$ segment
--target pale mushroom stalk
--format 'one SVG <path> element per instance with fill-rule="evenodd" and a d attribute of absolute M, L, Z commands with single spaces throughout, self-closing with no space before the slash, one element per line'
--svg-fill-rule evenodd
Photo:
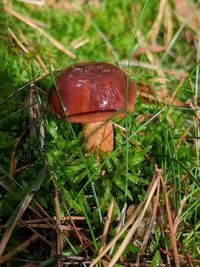
<path fill-rule="evenodd" d="M 85 139 L 85 145 L 86 149 L 93 151 L 97 148 L 105 152 L 113 151 L 114 141 L 113 125 L 112 121 L 106 121 L 108 122 L 103 121 L 105 122 L 97 122 L 85 124 L 84 127 L 83 131 Z"/>

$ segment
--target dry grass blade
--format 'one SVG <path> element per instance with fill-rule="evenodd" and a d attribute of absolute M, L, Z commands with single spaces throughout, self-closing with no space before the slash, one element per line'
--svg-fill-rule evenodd
<path fill-rule="evenodd" d="M 164 15 L 164 23 L 166 30 L 164 33 L 164 44 L 165 42 L 166 46 L 168 46 L 172 38 L 173 34 L 173 25 L 172 14 L 169 3 L 168 1 L 166 4 Z"/>
<path fill-rule="evenodd" d="M 76 55 L 67 49 L 59 42 L 53 37 L 50 35 L 37 25 L 30 19 L 21 14 L 18 13 L 9 7 L 8 6 L 4 6 L 4 10 L 9 14 L 15 17 L 29 26 L 35 29 L 41 34 L 47 38 L 53 45 L 67 55 L 73 59 L 77 58 L 76 57 Z"/>
<path fill-rule="evenodd" d="M 24 53 L 28 54 L 28 50 L 22 43 L 10 28 L 8 28 L 8 32 L 12 37 L 21 49 Z"/>
<path fill-rule="evenodd" d="M 127 208 L 127 203 L 125 203 L 123 208 L 122 209 L 122 210 L 119 217 L 119 221 L 116 228 L 116 234 L 118 234 L 119 233 L 121 229 L 124 224 L 126 214 Z M 112 245 L 112 247 L 111 247 L 109 252 L 109 256 L 111 256 L 114 250 L 116 243 L 115 241 Z M 124 136 L 125 138 L 125 135 Z"/>
<path fill-rule="evenodd" d="M 24 250 L 39 238 L 38 235 L 34 234 L 31 237 L 21 244 L 16 247 L 16 248 L 11 251 L 13 252 L 10 252 L 0 258 L 0 264 L 2 264 L 8 261 L 14 257 L 17 253 L 22 251 Z"/>
<path fill-rule="evenodd" d="M 155 44 L 151 44 L 147 46 L 141 47 L 138 48 L 134 51 L 133 56 L 136 57 L 140 55 L 149 51 L 156 53 L 157 53 L 161 52 L 166 51 L 167 47 L 166 45 L 161 45 L 154 43 Z"/>
<path fill-rule="evenodd" d="M 137 208 L 134 213 L 129 219 L 127 222 L 115 236 L 106 246 L 103 250 L 94 260 L 90 265 L 89 267 L 91 267 L 95 266 L 108 251 L 116 242 L 126 230 L 132 223 L 135 219 L 141 209 L 143 205 L 143 201 Z"/>
<path fill-rule="evenodd" d="M 152 70 L 158 71 L 160 68 L 162 71 L 162 72 L 167 74 L 172 75 L 177 79 L 182 79 L 186 77 L 187 76 L 185 72 L 182 70 L 169 69 L 163 68 L 160 67 L 159 64 L 152 64 L 145 62 L 138 61 L 134 60 L 131 60 L 129 63 L 128 60 L 121 60 L 119 63 L 122 65 L 126 65 L 130 64 L 130 66 L 139 67 Z M 147 50 L 147 47 L 145 47 L 145 54 Z"/>
<path fill-rule="evenodd" d="M 71 42 L 71 47 L 72 45 L 73 49 L 77 49 L 83 46 L 89 42 L 89 39 L 82 36 L 76 39 Z"/>
<path fill-rule="evenodd" d="M 138 215 L 141 211 L 142 209 L 142 214 L 144 210 L 143 206 L 145 205 L 146 208 L 145 201 L 147 204 L 147 198 L 148 200 L 150 195 L 152 199 L 152 197 L 157 187 L 158 182 L 158 178 L 160 175 L 158 170 L 156 166 L 156 170 L 155 172 L 151 183 L 147 191 L 144 201 L 143 201 L 139 204 L 137 208 L 124 225 L 121 229 L 107 245 L 104 249 L 92 262 L 89 267 L 92 267 L 96 265 L 107 252 L 112 246 L 122 235 L 127 229 L 135 220 Z M 142 218 L 141 213 L 140 215 L 136 221 L 138 226 L 139 223 L 138 223 Z M 132 227 L 132 229 L 134 225 L 135 229 L 135 222 L 134 224 Z"/>
<path fill-rule="evenodd" d="M 105 245 L 106 240 L 110 224 L 111 220 L 112 213 L 113 211 L 114 203 L 114 199 L 112 199 L 111 203 L 110 203 L 107 215 L 105 224 L 103 233 L 101 242 L 99 250 L 99 254 L 101 253 Z"/>
<path fill-rule="evenodd" d="M 170 208 L 169 200 L 168 197 L 165 183 L 163 177 L 161 177 L 161 180 L 163 188 L 165 201 L 166 208 L 168 217 L 170 233 L 172 245 L 174 257 L 175 262 L 175 266 L 178 267 L 181 265 L 179 263 L 178 252 L 176 238 L 174 228 L 173 219 L 172 221 L 172 216 Z"/>
<path fill-rule="evenodd" d="M 21 218 L 25 211 L 28 207 L 34 196 L 34 193 L 40 188 L 41 184 L 46 176 L 47 174 L 47 166 L 45 165 L 40 171 L 38 174 L 31 187 L 24 198 L 23 199 L 19 204 L 17 208 L 11 215 L 5 231 L 0 242 L 0 257 L 1 257 L 11 236 L 14 229 Z M 33 210 L 31 207 L 30 208 Z"/>
<path fill-rule="evenodd" d="M 21 93 L 24 90 L 28 87 L 32 85 L 35 82 L 37 82 L 43 79 L 48 76 L 49 72 L 48 74 L 42 75 L 34 79 L 36 80 L 32 81 L 34 80 L 29 81 L 24 85 L 18 89 L 14 90 L 16 91 L 10 95 L 2 100 L 0 103 L 0 105 L 2 105 L 9 101 L 12 98 L 17 94 Z"/>
<path fill-rule="evenodd" d="M 161 21 L 162 21 L 165 10 L 166 4 L 167 4 L 167 0 L 161 0 L 160 2 L 158 14 L 156 19 L 148 35 L 151 40 L 152 43 L 156 43 L 156 39 L 158 34 L 160 30 L 161 25 Z"/>
<path fill-rule="evenodd" d="M 149 226 L 144 238 L 144 239 L 141 246 L 140 253 L 138 255 L 137 260 L 138 265 L 139 263 L 139 259 L 142 254 L 143 254 L 146 247 L 148 243 L 150 237 L 154 228 L 156 220 L 156 215 L 158 207 L 160 192 L 160 180 L 157 187 L 157 189 L 156 196 L 155 196 L 153 208 L 151 219 L 149 223 Z"/>
<path fill-rule="evenodd" d="M 64 217 L 65 219 L 64 220 L 68 220 L 70 221 L 72 225 L 70 226 L 70 230 L 74 231 L 77 236 L 77 237 L 79 240 L 81 245 L 85 252 L 86 256 L 88 256 L 87 251 L 85 248 L 85 247 L 82 236 L 81 237 L 80 230 L 83 228 L 80 228 L 76 227 L 75 222 L 74 224 L 74 220 L 79 220 L 79 217 L 73 216 L 71 216 L 69 211 L 66 205 L 65 201 L 62 201 L 62 203 L 65 209 L 66 213 L 69 216 L 65 217 Z M 84 217 L 80 217 L 80 220 L 85 220 L 85 218 Z M 64 231 L 65 224 L 63 227 L 63 225 L 61 226 Z M 62 218 L 61 216 L 61 221 L 63 221 L 63 218 Z"/>
<path fill-rule="evenodd" d="M 160 181 L 161 175 L 161 170 L 157 168 L 156 169 L 156 179 L 150 191 L 145 204 L 139 216 L 127 234 L 120 246 L 116 253 L 108 265 L 108 267 L 110 267 L 114 266 L 117 261 L 120 257 L 126 248 L 134 233 L 135 233 L 139 226 L 150 204 L 154 194 Z"/>
<path fill-rule="evenodd" d="M 188 262 L 187 256 L 182 255 L 178 254 L 179 260 L 181 262 Z M 160 249 L 163 254 L 170 256 L 168 257 L 173 257 L 173 252 L 170 252 L 165 250 L 161 248 Z M 196 266 L 200 266 L 200 260 L 198 259 L 195 260 L 194 258 L 193 261 L 195 265 Z"/>
<path fill-rule="evenodd" d="M 18 222 L 29 205 L 34 195 L 33 193 L 29 193 L 24 199 L 22 204 L 15 218 L 12 223 L 13 224 L 8 225 L 8 226 L 5 232 L 4 233 L 0 243 L 0 255 L 1 257 L 9 240 L 12 234 L 12 233 Z"/>
<path fill-rule="evenodd" d="M 180 205 L 177 215 L 174 221 L 174 232 L 176 235 L 178 227 L 178 226 L 180 223 L 180 219 L 181 215 L 186 203 L 187 198 L 185 197 L 184 197 L 181 202 Z"/>
<path fill-rule="evenodd" d="M 29 54 L 29 50 L 26 46 L 30 46 L 28 47 L 31 48 L 31 47 L 28 41 L 27 40 L 27 39 L 19 29 L 19 35 L 23 38 L 23 42 L 27 45 L 25 46 L 19 39 L 15 33 L 9 28 L 8 27 L 8 32 L 14 40 L 16 43 L 25 54 Z M 40 56 L 38 54 L 36 57 L 37 60 L 34 60 L 34 61 L 36 64 L 38 68 L 42 68 L 46 74 L 48 74 L 48 70 L 45 65 Z"/>
<path fill-rule="evenodd" d="M 182 142 L 187 136 L 189 132 L 190 132 L 192 127 L 195 123 L 195 120 L 190 124 L 189 125 L 184 131 L 177 141 L 176 146 L 177 149 L 179 149 L 179 147 Z"/>
<path fill-rule="evenodd" d="M 17 0 L 20 2 L 29 3 L 27 4 L 32 4 L 40 6 L 43 6 L 44 5 L 46 1 L 44 0 Z"/>
<path fill-rule="evenodd" d="M 36 59 L 35 61 L 37 65 L 43 69 L 46 74 L 48 74 L 48 70 L 42 58 L 38 55 L 36 55 Z M 29 49 L 33 49 L 33 47 L 28 39 L 25 35 L 21 30 L 22 29 L 18 29 L 19 35 L 21 38 L 24 44 L 26 44 L 27 47 L 29 47 Z"/>
<path fill-rule="evenodd" d="M 62 255 L 63 251 L 63 244 L 62 233 L 63 235 L 61 227 L 60 212 L 59 196 L 59 192 L 58 189 L 55 189 L 54 201 L 55 205 L 56 217 L 56 224 L 57 228 L 56 232 L 57 236 L 57 255 Z M 63 265 L 62 260 L 58 259 L 57 267 L 62 267 Z"/>
<path fill-rule="evenodd" d="M 12 177 L 14 177 L 15 172 L 18 160 L 17 153 L 18 152 L 16 152 L 19 145 L 25 136 L 26 134 L 26 132 L 23 132 L 17 140 L 17 141 L 14 146 L 12 151 L 10 163 L 9 168 L 9 175 Z"/>
<path fill-rule="evenodd" d="M 41 234 L 37 231 L 34 229 L 35 228 L 25 223 L 21 220 L 20 219 L 21 225 L 19 224 L 20 227 L 22 225 L 27 228 L 39 237 L 39 239 L 41 239 L 44 243 L 53 248 L 57 247 L 55 245 L 55 244 L 48 240 L 45 236 Z M 48 228 L 50 228 L 49 225 Z"/>

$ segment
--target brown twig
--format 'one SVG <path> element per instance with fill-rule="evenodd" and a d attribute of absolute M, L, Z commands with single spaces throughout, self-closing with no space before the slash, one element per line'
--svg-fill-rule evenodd
<path fill-rule="evenodd" d="M 150 38 L 152 43 L 155 43 L 156 41 L 157 36 L 160 30 L 161 25 L 161 21 L 162 21 L 165 10 L 166 5 L 167 1 L 168 0 L 162 0 L 158 3 L 160 3 L 158 13 L 156 14 L 158 14 L 155 21 L 154 22 L 152 27 L 148 34 L 149 38 Z"/>
<path fill-rule="evenodd" d="M 62 202 L 64 203 L 62 203 L 67 213 L 68 217 L 72 224 L 72 229 L 70 230 L 74 230 L 78 238 L 83 249 L 84 249 L 84 242 L 83 242 L 81 234 L 79 232 L 80 228 L 77 228 L 72 218 L 74 217 L 72 216 L 71 216 L 66 205 L 64 201 Z M 86 249 L 85 252 L 86 256 L 88 256 L 87 253 Z"/>
<path fill-rule="evenodd" d="M 158 218 L 158 223 L 159 221 L 162 237 L 164 241 L 166 239 L 166 235 L 164 226 L 165 224 L 163 210 L 161 206 L 160 207 L 159 211 L 160 215 Z M 167 254 L 166 253 L 167 257 L 167 266 L 171 267 L 172 265 L 171 266 L 171 261 L 169 255 Z M 168 248 L 167 244 L 165 244 L 165 248 L 167 252 L 169 251 Z"/>
<path fill-rule="evenodd" d="M 49 71 L 48 70 L 46 66 L 41 57 L 42 56 L 36 55 L 36 60 L 35 60 L 37 65 L 43 69 L 46 74 L 48 74 Z M 33 47 L 30 43 L 30 42 L 27 38 L 23 33 L 20 28 L 19 30 L 18 28 L 19 34 L 20 35 L 22 40 L 23 40 L 24 44 L 30 48 L 28 49 L 33 49 Z"/>
<path fill-rule="evenodd" d="M 29 225 L 28 225 L 21 220 L 20 219 L 22 226 L 23 224 L 25 228 L 26 227 L 39 237 L 42 241 L 51 247 L 55 247 L 54 243 L 53 243 L 48 240 L 42 235 L 38 232 L 32 227 Z"/>
<path fill-rule="evenodd" d="M 152 213 L 151 219 L 149 223 L 149 226 L 145 235 L 140 249 L 140 253 L 138 255 L 137 260 L 138 265 L 140 262 L 139 260 L 142 255 L 143 254 L 148 242 L 153 230 L 154 230 L 156 221 L 156 216 L 158 207 L 160 192 L 160 181 L 159 181 L 156 194 L 154 201 L 154 203 Z"/>
<path fill-rule="evenodd" d="M 162 248 L 160 248 L 161 252 L 164 254 L 169 256 L 170 257 L 174 257 L 173 254 L 173 252 L 167 251 Z M 182 262 L 187 262 L 188 260 L 187 261 L 187 256 L 182 255 L 178 254 L 179 260 Z M 195 264 L 199 264 L 196 266 L 200 266 L 200 260 L 196 259 L 193 259 L 193 261 Z"/>
<path fill-rule="evenodd" d="M 178 253 L 176 237 L 174 231 L 174 225 L 171 212 L 170 207 L 168 196 L 165 183 L 163 177 L 161 177 L 161 180 L 163 188 L 164 195 L 166 208 L 168 217 L 170 233 L 172 245 L 174 256 L 175 263 L 176 267 L 178 267 L 180 266 L 179 262 Z"/>
<path fill-rule="evenodd" d="M 113 211 L 114 204 L 114 200 L 113 198 L 109 206 L 107 215 L 105 224 L 102 237 L 101 242 L 99 249 L 99 254 L 101 253 L 105 245 L 106 240 L 110 224 L 111 220 L 112 213 Z"/>
<path fill-rule="evenodd" d="M 23 200 L 23 202 L 20 207 L 17 213 L 17 214 L 13 220 L 11 224 L 9 224 L 3 235 L 3 236 L 0 242 L 0 255 L 1 257 L 9 240 L 12 234 L 12 233 L 18 222 L 21 218 L 23 214 L 29 205 L 32 199 L 33 199 L 34 193 L 30 192 L 32 193 L 28 193 Z"/>
<path fill-rule="evenodd" d="M 164 25 L 166 29 L 164 32 L 164 43 L 165 43 L 167 47 L 172 39 L 173 31 L 173 25 L 172 12 L 170 8 L 170 6 L 168 0 L 165 7 L 164 18 Z"/>
<path fill-rule="evenodd" d="M 54 199 L 56 215 L 56 224 L 57 228 L 56 232 L 57 236 L 57 255 L 62 255 L 63 251 L 63 243 L 62 234 L 62 230 L 60 226 L 61 226 L 60 213 L 59 194 L 59 191 L 56 187 L 55 192 Z M 63 266 L 62 260 L 58 260 L 58 265 L 56 266 L 61 267 Z"/>
<path fill-rule="evenodd" d="M 6 254 L 3 256 L 1 256 L 0 260 L 0 264 L 2 264 L 8 261 L 13 258 L 16 254 L 24 250 L 29 246 L 30 246 L 30 244 L 34 242 L 39 238 L 38 235 L 34 234 L 31 237 L 21 244 L 16 247 L 16 248 L 12 250 L 13 251 Z"/>
<path fill-rule="evenodd" d="M 12 177 L 14 177 L 15 172 L 18 160 L 19 160 L 17 156 L 17 149 L 25 136 L 27 133 L 26 131 L 22 133 L 18 139 L 17 137 L 17 140 L 14 146 L 12 151 L 10 163 L 9 168 L 9 175 Z"/>
<path fill-rule="evenodd" d="M 139 204 L 137 208 L 129 218 L 127 222 L 123 225 L 120 231 L 115 236 L 107 245 L 99 255 L 94 259 L 90 265 L 90 267 L 92 267 L 96 265 L 112 246 L 121 236 L 128 228 L 131 224 L 132 226 L 118 250 L 111 261 L 108 266 L 110 267 L 113 266 L 118 259 L 121 254 L 128 243 L 133 234 L 136 230 L 141 221 L 150 202 L 154 194 L 158 184 L 161 174 L 161 170 L 159 170 L 156 164 L 155 168 L 155 172 L 151 183 L 148 189 L 144 200 Z M 136 216 L 138 216 L 137 220 Z"/>
<path fill-rule="evenodd" d="M 38 223 L 45 221 L 43 220 L 47 221 L 52 220 L 52 221 L 56 221 L 56 216 L 52 217 L 48 218 L 50 217 L 48 217 L 40 219 L 38 217 L 37 219 L 25 220 L 23 221 L 27 224 Z M 85 217 L 81 216 L 69 216 L 65 217 L 60 217 L 60 219 L 62 222 L 65 221 L 72 221 L 70 220 L 77 221 L 84 221 L 85 219 Z"/>
<path fill-rule="evenodd" d="M 17 44 L 25 54 L 28 54 L 29 53 L 28 49 L 24 46 L 16 35 L 17 34 L 13 34 L 15 33 L 9 28 L 8 29 L 8 33 L 10 34 Z"/>
<path fill-rule="evenodd" d="M 48 225 L 50 224 L 42 223 L 32 223 L 28 224 L 23 224 L 25 225 L 21 227 L 27 227 L 27 225 L 31 227 L 32 228 L 40 228 L 47 229 L 51 229 L 53 228 Z M 73 231 L 74 229 L 75 228 L 71 225 L 60 225 L 60 229 L 63 231 Z M 77 228 L 77 230 L 81 230 L 84 228 Z M 56 226 L 55 229 L 56 231 Z"/>

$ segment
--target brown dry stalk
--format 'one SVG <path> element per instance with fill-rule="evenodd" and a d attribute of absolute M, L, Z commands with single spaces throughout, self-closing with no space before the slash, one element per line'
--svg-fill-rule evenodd
<path fill-rule="evenodd" d="M 49 71 L 48 70 L 44 62 L 41 57 L 42 56 L 36 55 L 36 59 L 38 60 L 35 60 L 35 61 L 38 66 L 38 63 L 47 75 Z M 21 37 L 21 38 L 26 45 L 27 46 L 31 49 L 34 47 L 30 44 L 30 42 L 20 29 L 18 29 L 19 34 Z"/>
<path fill-rule="evenodd" d="M 106 240 L 110 224 L 111 220 L 112 213 L 113 211 L 114 204 L 114 200 L 113 198 L 109 206 L 107 215 L 105 224 L 102 237 L 101 243 L 99 249 L 99 255 L 102 252 L 105 245 Z"/>
<path fill-rule="evenodd" d="M 22 226 L 23 224 L 25 228 L 26 227 L 39 237 L 42 241 L 51 247 L 56 247 L 55 244 L 50 241 L 43 236 L 45 235 L 43 235 L 38 232 L 32 227 L 29 225 L 28 225 L 21 220 Z"/>
<path fill-rule="evenodd" d="M 31 237 L 21 244 L 16 247 L 16 248 L 12 250 L 13 251 L 6 254 L 0 258 L 0 264 L 2 264 L 8 261 L 14 257 L 17 253 L 22 251 L 26 249 L 31 243 L 36 241 L 39 237 L 37 236 L 39 235 L 33 234 Z"/>
<path fill-rule="evenodd" d="M 174 229 L 174 225 L 171 212 L 168 196 L 165 183 L 163 177 L 161 177 L 161 180 L 163 188 L 164 195 L 166 208 L 168 217 L 169 225 L 171 240 L 173 251 L 175 263 L 175 266 L 178 267 L 180 266 L 179 261 L 178 254 L 177 243 L 175 234 Z"/>
<path fill-rule="evenodd" d="M 18 152 L 16 152 L 19 145 L 25 136 L 26 132 L 23 132 L 17 140 L 14 146 L 12 151 L 11 158 L 9 166 L 9 174 L 12 178 L 14 176 L 18 160 L 17 153 Z"/>
<path fill-rule="evenodd" d="M 56 222 L 56 216 L 52 217 L 49 217 L 51 218 L 47 217 L 42 219 L 35 219 L 27 220 L 23 221 L 27 224 L 36 223 L 44 222 L 42 221 L 46 220 L 55 220 Z M 85 220 L 85 217 L 81 216 L 69 216 L 65 217 L 61 217 L 60 220 L 63 221 L 70 221 L 72 220 L 77 221 L 75 220 L 80 221 Z"/>
<path fill-rule="evenodd" d="M 19 210 L 16 216 L 12 222 L 13 223 L 9 224 L 5 232 L 4 233 L 2 238 L 0 242 L 0 257 L 1 257 L 8 242 L 11 236 L 14 229 L 18 222 L 21 218 L 23 214 L 29 205 L 31 201 L 32 200 L 34 195 L 33 193 L 28 193 L 30 194 L 27 194 L 23 201 Z"/>
<path fill-rule="evenodd" d="M 108 251 L 117 241 L 126 230 L 132 223 L 135 219 L 136 215 L 137 216 L 143 205 L 143 202 L 141 202 L 138 206 L 134 213 L 131 215 L 129 219 L 124 226 L 122 226 L 121 230 L 118 232 L 116 234 L 113 239 L 109 242 L 100 254 L 94 259 L 89 267 L 92 267 L 96 265 L 96 263 L 100 261 L 101 259 Z"/>
<path fill-rule="evenodd" d="M 9 34 L 10 34 L 17 44 L 21 49 L 24 53 L 28 54 L 28 50 L 21 42 L 13 31 L 9 28 L 8 29 Z"/>
<path fill-rule="evenodd" d="M 150 184 L 148 189 L 144 200 L 139 204 L 137 208 L 129 218 L 127 222 L 123 225 L 121 229 L 107 245 L 103 250 L 92 262 L 89 267 L 92 267 L 96 265 L 112 246 L 122 235 L 127 229 L 129 226 L 133 224 L 130 231 L 129 232 L 125 238 L 117 252 L 111 261 L 109 265 L 109 267 L 113 266 L 113 265 L 118 259 L 121 254 L 121 251 L 123 251 L 123 247 L 125 247 L 129 241 L 132 236 L 132 233 L 134 233 L 143 217 L 145 212 L 154 193 L 157 187 L 159 178 L 161 174 L 159 169 L 156 166 L 154 175 L 151 184 Z M 137 216 L 138 218 L 135 222 L 135 220 Z M 139 213 L 141 214 L 139 216 L 138 215 Z"/>
<path fill-rule="evenodd" d="M 173 257 L 173 252 L 167 251 L 161 248 L 160 249 L 162 253 L 171 257 Z M 182 262 L 187 262 L 187 256 L 182 255 L 178 254 L 179 260 Z M 194 265 L 196 266 L 200 266 L 200 260 L 198 259 L 193 259 L 193 262 L 198 265 Z"/>
<path fill-rule="evenodd" d="M 21 226 L 19 227 L 27 227 L 29 226 L 31 228 L 39 228 L 48 229 L 52 229 L 52 225 L 50 228 L 49 224 L 45 223 L 32 223 L 28 224 L 24 224 Z M 60 225 L 60 229 L 63 231 L 74 231 L 74 227 L 71 225 Z M 82 230 L 84 228 L 75 228 L 78 230 Z M 56 230 L 56 227 L 54 227 L 55 229 L 53 230 Z"/>
<path fill-rule="evenodd" d="M 81 228 L 77 228 L 73 220 L 73 216 L 71 216 L 69 211 L 64 201 L 62 201 L 62 203 L 65 209 L 68 216 L 64 218 L 69 218 L 69 220 L 71 223 L 72 224 L 71 229 L 73 232 L 74 230 L 79 240 L 82 247 L 85 251 L 86 254 L 88 257 L 87 252 L 84 248 L 85 248 L 84 243 L 82 239 L 81 234 L 78 232 L 82 229 Z M 61 219 L 62 221 L 62 218 Z"/>
<path fill-rule="evenodd" d="M 48 74 L 42 75 L 34 79 L 36 80 L 32 81 L 34 80 L 28 81 L 25 85 L 21 86 L 18 90 L 17 88 L 16 91 L 12 94 L 5 98 L 0 102 L 0 105 L 5 104 L 7 102 L 17 94 L 19 93 L 32 84 L 41 80 L 48 76 L 49 72 Z"/>
<path fill-rule="evenodd" d="M 71 47 L 72 45 L 73 49 L 77 49 L 89 42 L 89 39 L 82 36 L 78 37 L 77 39 L 74 39 L 71 43 Z"/>
<path fill-rule="evenodd" d="M 138 255 L 137 262 L 139 265 L 139 260 L 140 256 L 142 256 L 147 245 L 150 237 L 154 228 L 154 227 L 156 220 L 156 215 L 158 207 L 159 202 L 160 190 L 160 181 L 159 181 L 156 194 L 154 201 L 154 203 L 152 213 L 151 219 L 149 223 L 149 226 L 144 238 L 140 249 L 140 253 Z"/>
<path fill-rule="evenodd" d="M 170 69 L 162 68 L 158 65 L 160 64 L 153 64 L 145 62 L 135 60 L 131 60 L 130 62 L 127 60 L 121 60 L 119 63 L 122 65 L 126 65 L 130 64 L 132 66 L 136 67 L 140 67 L 152 70 L 158 71 L 159 69 L 159 67 L 162 71 L 162 72 L 167 74 L 172 75 L 177 79 L 182 79 L 186 77 L 186 73 L 183 70 L 179 69 L 180 70 Z M 147 50 L 147 47 L 145 47 L 145 54 Z"/>
<path fill-rule="evenodd" d="M 29 168 L 30 167 L 34 165 L 34 162 L 30 163 L 28 163 L 23 166 L 16 169 L 15 172 L 16 173 L 18 173 Z"/>
<path fill-rule="evenodd" d="M 166 4 L 164 15 L 164 23 L 166 30 L 165 32 L 164 30 L 164 42 L 167 47 L 170 42 L 172 38 L 173 32 L 173 25 L 172 14 L 169 3 L 168 1 Z"/>
<path fill-rule="evenodd" d="M 187 198 L 185 196 L 181 201 L 179 209 L 176 217 L 174 221 L 174 232 L 176 235 L 178 227 L 181 221 L 180 222 L 180 217 L 184 208 L 185 207 Z"/>
<path fill-rule="evenodd" d="M 142 209 L 140 214 L 137 219 L 134 223 L 124 239 L 121 244 L 117 251 L 108 265 L 108 267 L 110 267 L 114 266 L 126 248 L 131 239 L 133 235 L 136 231 L 140 224 L 150 204 L 154 194 L 157 188 L 160 181 L 161 175 L 161 170 L 157 168 L 157 165 L 155 169 L 156 175 L 156 179 L 148 195 L 147 200 L 146 200 L 143 208 Z"/>
<path fill-rule="evenodd" d="M 63 247 L 62 230 L 60 226 L 61 226 L 60 213 L 59 195 L 59 190 L 57 189 L 55 189 L 54 201 L 55 205 L 56 217 L 56 224 L 57 228 L 56 232 L 57 236 L 57 255 L 62 255 L 63 251 Z M 57 265 L 58 267 L 62 267 L 63 265 L 63 263 L 61 259 L 58 259 L 58 263 Z"/>
<path fill-rule="evenodd" d="M 158 34 L 160 30 L 161 25 L 161 21 L 162 21 L 165 10 L 166 4 L 167 4 L 167 0 L 161 0 L 160 2 L 158 14 L 150 31 L 148 34 L 149 38 L 150 38 L 152 43 L 156 43 L 156 39 Z"/>
<path fill-rule="evenodd" d="M 191 130 L 191 129 L 194 125 L 196 121 L 196 119 L 189 124 L 189 125 L 184 131 L 177 141 L 176 145 L 176 149 L 178 150 L 180 145 L 185 138 L 186 138 L 188 134 Z"/>
<path fill-rule="evenodd" d="M 9 27 L 8 30 L 8 31 L 17 44 L 24 53 L 27 54 L 29 53 L 29 51 L 27 47 L 25 47 L 16 35 Z M 36 55 L 37 60 L 35 59 L 34 61 L 38 68 L 42 67 L 47 75 L 48 71 L 45 66 L 45 68 L 44 69 L 44 65 L 39 64 L 42 62 L 38 61 L 38 58 L 40 58 L 38 54 L 37 57 Z"/>
<path fill-rule="evenodd" d="M 76 55 L 67 49 L 59 42 L 56 39 L 46 32 L 35 23 L 29 18 L 28 18 L 21 14 L 16 12 L 16 11 L 11 8 L 7 6 L 4 6 L 4 11 L 11 15 L 15 17 L 29 26 L 35 29 L 41 34 L 47 38 L 53 45 L 67 55 L 73 59 L 77 58 L 76 57 Z"/>

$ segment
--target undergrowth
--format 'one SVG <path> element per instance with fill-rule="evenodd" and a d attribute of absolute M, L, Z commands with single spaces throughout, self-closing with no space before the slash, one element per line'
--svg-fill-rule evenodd
<path fill-rule="evenodd" d="M 60 220 L 63 226 L 71 226 L 70 230 L 62 230 L 60 234 L 64 242 L 62 254 L 67 257 L 76 255 L 91 260 L 96 256 L 100 246 L 106 216 L 112 200 L 114 205 L 106 244 L 116 235 L 116 229 L 121 219 L 127 220 L 128 213 L 123 217 L 123 210 L 125 206 L 136 209 L 146 196 L 148 187 L 151 182 L 156 165 L 160 167 L 166 185 L 174 224 L 177 224 L 176 237 L 181 266 L 187 266 L 189 260 L 194 260 L 193 265 L 197 267 L 200 250 L 199 197 L 199 102 L 199 57 L 200 45 L 199 36 L 190 24 L 182 27 L 178 17 L 174 15 L 174 3 L 169 3 L 173 33 L 169 42 L 165 44 L 167 28 L 166 24 L 161 23 L 156 39 L 156 50 L 151 43 L 148 36 L 158 10 L 157 1 L 119 1 L 115 4 L 111 1 L 96 1 L 74 6 L 70 2 L 67 7 L 63 1 L 55 1 L 40 8 L 26 3 L 8 1 L 1 5 L 0 36 L 0 101 L 1 109 L 0 134 L 1 188 L 0 209 L 1 239 L 4 235 L 5 229 L 14 223 L 14 217 L 25 199 L 33 193 L 34 199 L 20 218 L 9 239 L 4 251 L 5 255 L 26 240 L 34 231 L 41 236 L 31 247 L 8 259 L 12 266 L 22 266 L 21 259 L 27 262 L 34 260 L 38 264 L 50 265 L 57 260 L 55 248 L 59 232 L 57 223 L 54 219 L 58 211 L 55 193 L 58 192 L 60 218 L 72 216 L 78 218 L 84 216 L 84 220 Z M 85 151 L 82 125 L 67 122 L 55 117 L 50 111 L 48 104 L 48 92 L 58 71 L 73 63 L 91 60 L 104 61 L 116 64 L 128 72 L 138 88 L 138 94 L 134 112 L 128 115 L 128 119 L 116 119 L 114 130 L 114 150 L 109 153 Z M 173 253 L 169 231 L 168 217 L 166 213 L 166 201 L 161 189 L 155 225 L 145 251 L 140 261 L 155 266 L 164 266 L 170 257 L 173 266 Z M 135 263 L 147 230 L 152 212 L 152 206 L 148 211 L 140 226 L 124 251 L 118 266 L 124 266 L 123 262 Z M 36 20 L 38 25 L 75 54 L 76 58 L 71 58 L 58 49 L 39 32 L 5 11 L 5 5 Z M 10 28 L 29 52 L 23 52 L 8 28 Z M 120 246 L 128 230 L 126 230 L 114 247 L 111 258 Z M 87 42 L 78 48 L 74 46 L 73 41 L 81 37 Z M 37 116 L 31 117 L 29 99 L 33 100 L 33 110 Z M 45 222 L 45 227 L 37 227 L 33 225 L 36 218 L 41 224 Z M 141 90 L 140 82 L 147 86 L 146 92 Z M 133 64 L 129 66 L 124 62 L 129 57 Z M 142 46 L 143 52 L 133 55 Z M 48 168 L 43 176 L 44 166 Z M 33 87 L 28 83 L 33 80 Z M 79 264 L 87 266 L 84 261 Z M 30 96 L 31 87 L 34 93 Z M 33 224 L 29 224 L 29 220 L 33 220 Z M 44 141 L 42 137 L 44 129 Z"/>

